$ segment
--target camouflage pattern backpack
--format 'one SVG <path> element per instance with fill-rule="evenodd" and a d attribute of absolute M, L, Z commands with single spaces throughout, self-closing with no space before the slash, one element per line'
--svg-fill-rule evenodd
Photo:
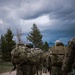
<path fill-rule="evenodd" d="M 51 47 L 50 51 L 51 59 L 51 67 L 52 65 L 51 71 L 51 75 L 61 75 L 62 74 L 62 70 L 60 69 L 62 69 L 62 65 L 65 54 L 66 47 L 64 46 L 62 42 L 59 41 L 55 43 L 55 46 Z"/>

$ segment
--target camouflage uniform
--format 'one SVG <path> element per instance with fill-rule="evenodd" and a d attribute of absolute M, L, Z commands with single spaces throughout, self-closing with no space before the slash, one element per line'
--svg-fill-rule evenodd
<path fill-rule="evenodd" d="M 60 42 L 58 44 L 52 47 L 51 48 L 51 53 L 50 51 L 51 59 L 51 67 L 52 65 L 51 70 L 51 75 L 62 75 L 62 69 L 61 71 L 63 59 L 65 54 L 65 49 L 64 45 Z"/>
<path fill-rule="evenodd" d="M 41 56 L 43 52 L 42 50 L 38 49 L 38 48 L 34 50 L 35 49 L 30 49 L 24 46 L 17 46 L 19 47 L 15 47 L 12 51 L 11 54 L 12 58 L 12 62 L 15 67 L 16 67 L 17 71 L 16 75 L 35 75 L 36 71 L 39 72 L 37 71 L 42 69 L 42 63 Z M 38 74 L 38 73 L 37 72 L 37 74 Z"/>
<path fill-rule="evenodd" d="M 69 40 L 68 46 L 68 50 L 65 56 L 64 62 L 62 67 L 63 73 L 63 75 L 67 75 L 69 73 L 70 75 L 70 73 L 73 69 L 72 70 L 72 66 L 75 62 L 74 63 L 75 59 L 75 36 L 70 42 Z"/>

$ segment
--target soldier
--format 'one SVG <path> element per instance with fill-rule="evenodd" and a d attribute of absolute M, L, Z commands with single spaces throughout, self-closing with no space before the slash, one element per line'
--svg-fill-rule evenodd
<path fill-rule="evenodd" d="M 68 75 L 69 72 L 69 75 L 72 70 L 74 71 L 72 72 L 75 72 L 73 67 L 73 70 L 72 67 L 73 63 L 74 65 L 75 55 L 75 36 L 70 42 L 69 40 L 68 46 L 68 50 L 65 56 L 64 62 L 62 67 L 63 73 L 63 75 Z"/>
<path fill-rule="evenodd" d="M 62 75 L 62 71 L 61 71 L 63 59 L 65 54 L 65 49 L 67 48 L 65 48 L 63 43 L 58 40 L 58 41 L 55 42 L 55 46 L 51 47 L 50 56 L 51 54 L 51 67 L 52 65 L 51 70 L 51 75 Z"/>
<path fill-rule="evenodd" d="M 29 59 L 29 55 L 30 57 L 32 56 L 28 54 L 30 54 L 30 49 L 23 45 L 19 45 L 17 46 L 13 49 L 11 53 L 12 59 L 12 63 L 14 67 L 13 71 L 16 67 L 17 73 L 16 71 L 16 75 L 34 75 L 32 67 L 33 69 L 33 66 L 31 66 L 32 64 Z"/>
<path fill-rule="evenodd" d="M 34 51 L 34 47 L 33 49 L 29 49 L 29 48 L 23 45 L 18 45 L 20 46 L 16 46 L 12 51 L 11 54 L 12 58 L 12 62 L 14 66 L 14 67 L 13 71 L 16 67 L 17 73 L 16 71 L 16 75 L 35 75 L 35 73 L 38 75 L 38 71 L 40 71 L 40 75 L 42 75 L 41 71 L 42 73 L 42 57 L 43 51 L 41 49 L 37 48 L 36 47 Z"/>

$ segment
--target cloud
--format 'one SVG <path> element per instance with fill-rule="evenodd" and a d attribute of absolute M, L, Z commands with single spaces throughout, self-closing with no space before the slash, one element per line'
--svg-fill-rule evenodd
<path fill-rule="evenodd" d="M 43 40 L 47 41 L 46 40 L 49 42 L 50 41 L 54 41 L 58 39 L 64 39 L 64 40 L 68 38 L 69 39 L 74 36 L 75 36 L 75 9 L 75 0 L 37 0 L 39 1 L 35 0 L 17 0 L 19 1 L 15 0 L 0 0 L 0 34 L 5 33 L 7 29 L 8 28 L 10 27 L 12 29 L 13 33 L 16 33 L 16 29 L 19 28 L 21 28 L 23 33 L 28 34 L 31 30 L 31 26 L 32 28 L 33 23 L 36 23 L 43 35 Z"/>

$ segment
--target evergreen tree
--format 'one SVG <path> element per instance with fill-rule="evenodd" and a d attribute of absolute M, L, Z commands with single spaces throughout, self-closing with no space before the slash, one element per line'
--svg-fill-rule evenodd
<path fill-rule="evenodd" d="M 46 41 L 43 45 L 43 50 L 47 52 L 49 50 L 49 46 L 47 42 Z"/>
<path fill-rule="evenodd" d="M 6 57 L 6 51 L 7 53 L 6 48 L 6 43 L 5 38 L 2 34 L 1 37 L 1 46 L 2 58 L 3 60 L 7 60 L 3 57 Z"/>
<path fill-rule="evenodd" d="M 1 51 L 1 36 L 0 38 L 0 53 Z"/>
<path fill-rule="evenodd" d="M 32 42 L 35 47 L 42 48 L 42 36 L 39 29 L 38 28 L 36 24 L 33 24 L 32 30 L 27 37 L 27 39 L 31 42 Z"/>
<path fill-rule="evenodd" d="M 0 53 L 1 51 L 1 36 L 0 38 Z"/>
<path fill-rule="evenodd" d="M 14 40 L 13 39 L 13 35 L 11 29 L 10 31 L 10 27 L 9 30 L 8 28 L 6 34 L 2 35 L 1 38 L 1 45 L 2 55 L 2 59 L 5 61 L 10 61 L 11 59 L 11 52 L 12 50 L 14 45 L 16 44 Z"/>

